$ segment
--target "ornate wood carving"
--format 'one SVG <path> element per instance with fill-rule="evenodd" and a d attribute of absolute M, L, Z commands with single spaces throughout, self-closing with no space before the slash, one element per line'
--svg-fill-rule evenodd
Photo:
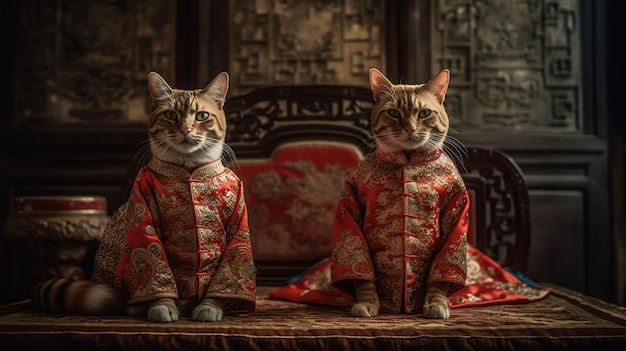
<path fill-rule="evenodd" d="M 576 0 L 535 0 L 507 1 L 445 0 L 432 2 L 432 51 L 431 60 L 433 69 L 448 68 L 452 71 L 451 85 L 446 102 L 453 124 L 485 129 L 563 132 L 582 132 L 581 86 L 580 23 Z"/>
<path fill-rule="evenodd" d="M 230 71 L 234 72 L 231 81 L 231 94 L 239 95 L 257 87 L 271 85 L 314 84 L 367 84 L 367 73 L 370 67 L 383 67 L 382 0 L 335 0 L 322 2 L 313 0 L 295 1 L 243 0 L 230 2 Z"/>
<path fill-rule="evenodd" d="M 527 266 L 530 237 L 530 217 L 528 191 L 520 168 L 507 156 L 498 150 L 469 147 L 468 156 L 464 161 L 464 171 L 463 176 L 468 187 L 477 189 L 478 199 L 476 205 L 481 205 L 482 211 L 475 212 L 482 217 L 475 220 L 478 222 L 477 233 L 483 233 L 477 236 L 476 246 L 506 267 L 523 272 L 526 270 Z"/>
<path fill-rule="evenodd" d="M 255 145 L 267 137 L 272 138 L 279 137 L 282 129 L 288 133 L 292 125 L 301 123 L 308 124 L 310 136 L 316 133 L 316 128 L 321 128 L 320 133 L 336 133 L 346 129 L 354 129 L 358 133 L 369 134 L 370 112 L 373 105 L 372 94 L 368 89 L 346 86 L 282 86 L 256 90 L 246 95 L 229 97 L 225 106 L 229 129 L 227 136 L 229 145 L 234 148 L 242 148 Z M 267 135 L 271 130 L 273 135 Z"/>
<path fill-rule="evenodd" d="M 17 123 L 49 122 L 115 122 L 144 121 L 149 107 L 149 100 L 146 85 L 147 72 L 155 69 L 172 80 L 174 75 L 175 2 L 166 0 L 111 1 L 99 0 L 81 1 L 63 0 L 32 0 L 21 2 L 21 16 L 18 79 Z"/>

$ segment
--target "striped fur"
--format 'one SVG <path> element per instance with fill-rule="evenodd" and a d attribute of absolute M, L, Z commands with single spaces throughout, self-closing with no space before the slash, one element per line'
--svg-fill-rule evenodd
<path fill-rule="evenodd" d="M 126 298 L 123 290 L 106 284 L 99 284 L 84 280 L 72 280 L 65 278 L 53 279 L 39 283 L 34 289 L 31 298 L 33 305 L 37 308 L 44 311 L 57 313 L 87 315 L 100 315 L 117 314 L 121 312 L 126 301 Z"/>
<path fill-rule="evenodd" d="M 370 69 L 370 85 L 375 101 L 371 116 L 371 129 L 378 147 L 391 151 L 410 151 L 420 149 L 437 149 L 442 147 L 446 138 L 449 127 L 448 115 L 443 105 L 448 86 L 450 74 L 448 70 L 442 71 L 427 83 L 418 85 L 394 85 L 379 71 L 375 69 Z"/>
<path fill-rule="evenodd" d="M 151 153 L 160 160 L 179 165 L 189 170 L 193 170 L 200 165 L 206 164 L 220 158 L 224 149 L 224 143 L 227 129 L 225 113 L 223 108 L 228 88 L 229 77 L 226 72 L 219 73 L 204 89 L 190 90 L 172 89 L 162 77 L 155 72 L 151 72 L 148 77 L 148 84 L 154 108 L 151 114 L 148 129 Z"/>
<path fill-rule="evenodd" d="M 221 304 L 218 300 L 208 298 L 203 300 L 192 312 L 192 317 L 194 320 L 206 322 L 208 321 L 212 322 L 221 320 L 223 316 L 223 309 Z"/>
<path fill-rule="evenodd" d="M 161 298 L 150 303 L 148 310 L 148 320 L 155 322 L 173 322 L 178 320 L 179 313 L 177 306 L 176 301 L 170 298 Z"/>
<path fill-rule="evenodd" d="M 447 319 L 450 315 L 450 309 L 448 303 L 448 290 L 449 284 L 444 282 L 436 282 L 438 283 L 433 283 L 428 286 L 425 299 L 423 310 L 424 317 L 435 319 Z"/>
<path fill-rule="evenodd" d="M 354 285 L 356 297 L 356 301 L 351 310 L 351 315 L 357 317 L 374 317 L 378 315 L 380 307 L 379 298 L 374 282 L 366 281 L 355 281 Z"/>

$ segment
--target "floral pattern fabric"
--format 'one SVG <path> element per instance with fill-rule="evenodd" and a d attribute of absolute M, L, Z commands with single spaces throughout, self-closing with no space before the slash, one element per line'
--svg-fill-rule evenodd
<path fill-rule="evenodd" d="M 542 299 L 548 295 L 552 289 L 529 284 L 522 281 L 484 253 L 468 243 L 467 248 L 467 277 L 463 288 L 459 289 L 448 297 L 448 303 L 451 308 L 458 308 L 508 304 L 527 303 Z M 274 299 L 284 300 L 301 303 L 339 307 L 351 307 L 354 303 L 353 296 L 334 287 L 331 282 L 330 258 L 326 258 L 314 265 L 308 270 L 285 285 L 271 290 L 268 295 Z"/>
<path fill-rule="evenodd" d="M 445 155 L 441 149 L 430 151 L 417 151 L 409 155 L 403 152 L 386 152 L 378 147 L 375 153 L 369 155 L 349 174 L 337 208 L 333 233 L 333 248 L 331 258 L 331 275 L 333 284 L 340 289 L 353 294 L 353 280 L 376 281 L 382 311 L 396 313 L 421 313 L 427 285 L 436 282 L 450 282 L 450 291 L 454 292 L 464 285 L 466 277 L 466 261 L 469 197 L 462 178 L 452 160 Z"/>
<path fill-rule="evenodd" d="M 282 145 L 267 160 L 241 161 L 235 170 L 244 183 L 246 192 L 246 200 L 249 211 L 250 226 L 253 230 L 252 244 L 256 261 L 316 261 L 328 256 L 331 249 L 332 229 L 336 207 L 347 171 L 357 165 L 362 158 L 360 151 L 351 145 L 341 143 L 321 142 L 295 142 Z"/>
<path fill-rule="evenodd" d="M 243 184 L 233 172 L 223 166 L 220 160 L 200 167 L 191 172 L 172 164 L 153 159 L 148 165 L 139 171 L 129 198 L 114 214 L 103 235 L 103 239 L 96 253 L 93 280 L 121 286 L 129 295 L 129 304 L 166 297 L 177 299 L 196 298 L 219 298 L 228 312 L 248 312 L 254 310 L 256 298 L 256 270 L 253 259 Z"/>

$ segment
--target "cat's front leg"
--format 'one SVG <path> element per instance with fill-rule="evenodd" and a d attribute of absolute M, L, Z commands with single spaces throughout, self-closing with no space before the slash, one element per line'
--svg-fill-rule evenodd
<path fill-rule="evenodd" d="M 206 322 L 215 322 L 221 320 L 223 316 L 223 309 L 221 304 L 218 300 L 214 299 L 206 298 L 196 307 L 194 309 L 192 313 L 192 319 L 197 321 Z"/>
<path fill-rule="evenodd" d="M 450 316 L 450 309 L 448 303 L 447 290 L 448 292 L 448 283 L 441 283 L 433 283 L 428 286 L 423 309 L 423 314 L 425 318 L 436 319 L 448 319 Z"/>
<path fill-rule="evenodd" d="M 354 284 L 356 295 L 356 303 L 352 306 L 351 315 L 357 317 L 374 317 L 378 315 L 380 307 L 379 297 L 377 293 L 375 283 L 368 281 L 355 281 Z"/>
<path fill-rule="evenodd" d="M 176 303 L 173 299 L 169 298 L 161 298 L 151 303 L 148 310 L 148 320 L 155 322 L 174 322 L 178 320 L 179 313 L 177 308 Z"/>

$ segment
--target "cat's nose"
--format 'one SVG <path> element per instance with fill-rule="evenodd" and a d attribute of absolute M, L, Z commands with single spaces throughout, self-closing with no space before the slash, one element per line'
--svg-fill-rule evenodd
<path fill-rule="evenodd" d="M 180 130 L 180 131 L 183 136 L 187 136 L 188 133 L 189 135 L 190 130 Z"/>

